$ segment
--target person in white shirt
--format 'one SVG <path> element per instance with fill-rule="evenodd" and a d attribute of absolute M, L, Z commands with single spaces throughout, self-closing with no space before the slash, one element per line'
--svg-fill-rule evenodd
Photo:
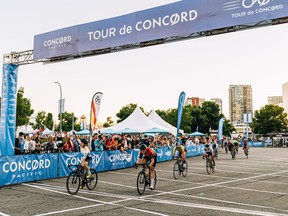
<path fill-rule="evenodd" d="M 85 139 L 81 139 L 80 146 L 80 151 L 83 157 L 81 163 L 81 165 L 85 168 L 86 172 L 86 177 L 89 178 L 90 178 L 91 174 L 88 164 L 92 161 L 92 158 L 90 154 L 90 150 L 88 146 L 88 141 Z"/>

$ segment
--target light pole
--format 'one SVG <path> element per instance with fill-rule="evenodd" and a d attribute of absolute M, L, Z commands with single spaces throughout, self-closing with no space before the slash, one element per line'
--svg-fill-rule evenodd
<path fill-rule="evenodd" d="M 59 82 L 53 82 L 59 85 L 60 91 L 60 113 L 59 111 L 60 117 L 60 133 L 62 137 L 62 90 L 61 86 Z"/>

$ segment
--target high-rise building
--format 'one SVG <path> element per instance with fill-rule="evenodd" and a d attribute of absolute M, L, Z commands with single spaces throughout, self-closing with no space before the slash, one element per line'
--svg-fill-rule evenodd
<path fill-rule="evenodd" d="M 252 90 L 251 85 L 229 85 L 229 118 L 233 125 L 239 124 L 243 124 L 244 122 L 243 115 L 246 114 L 251 113 L 253 114 Z"/>
<path fill-rule="evenodd" d="M 216 103 L 217 104 L 218 104 L 220 112 L 220 113 L 224 113 L 222 111 L 222 99 L 220 98 L 211 98 L 210 100 Z"/>
<path fill-rule="evenodd" d="M 205 100 L 205 99 L 197 97 L 190 97 L 192 98 L 187 98 L 185 102 L 185 105 L 190 105 L 195 106 L 197 107 L 202 105 L 202 104 Z"/>
<path fill-rule="evenodd" d="M 278 105 L 279 104 L 283 103 L 283 97 L 281 96 L 269 96 L 268 99 L 268 104 Z"/>
<path fill-rule="evenodd" d="M 283 105 L 284 111 L 284 112 L 288 113 L 288 82 L 287 82 L 283 84 L 282 87 Z"/>

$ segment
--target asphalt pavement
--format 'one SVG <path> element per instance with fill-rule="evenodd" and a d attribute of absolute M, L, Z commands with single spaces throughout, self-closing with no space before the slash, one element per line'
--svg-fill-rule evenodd
<path fill-rule="evenodd" d="M 140 170 L 133 168 L 98 173 L 99 180 L 96 189 L 92 191 L 85 189 L 81 190 L 75 195 L 68 194 L 66 188 L 66 178 L 53 179 L 42 181 L 32 182 L 0 188 L 0 216 L 63 215 L 71 216 L 82 215 L 118 215 L 206 215 L 220 216 L 233 215 L 288 215 L 288 171 L 287 167 L 288 161 L 288 148 L 250 148 L 248 160 L 244 155 L 242 148 L 234 161 L 230 155 L 221 150 L 216 165 L 216 171 L 208 176 L 204 161 L 201 156 L 188 158 L 189 171 L 186 177 L 181 176 L 174 180 L 172 169 L 175 161 L 162 162 L 157 164 L 157 180 L 156 189 L 152 191 L 147 189 L 143 195 L 137 194 L 136 183 L 137 176 Z"/>

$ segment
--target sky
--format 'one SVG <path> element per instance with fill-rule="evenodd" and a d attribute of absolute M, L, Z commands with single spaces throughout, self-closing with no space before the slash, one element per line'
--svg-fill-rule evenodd
<path fill-rule="evenodd" d="M 282 84 L 288 82 L 287 68 L 288 32 L 288 24 L 279 25 L 250 29 L 221 35 L 197 38 L 155 46 L 84 58 L 71 61 L 49 64 L 38 63 L 20 66 L 18 70 L 18 89 L 24 86 L 24 97 L 30 99 L 35 115 L 40 111 L 51 112 L 56 120 L 60 95 L 59 86 L 53 82 L 60 82 L 65 103 L 65 111 L 74 112 L 77 117 L 85 115 L 89 118 L 92 95 L 97 92 L 104 92 L 97 121 L 104 122 L 110 116 L 116 121 L 116 114 L 122 107 L 132 103 L 138 104 L 147 112 L 156 109 L 166 110 L 172 108 L 177 108 L 178 98 L 181 91 L 185 91 L 186 97 L 199 97 L 208 100 L 212 98 L 221 98 L 223 105 L 223 114 L 229 118 L 228 93 L 229 85 L 251 85 L 253 93 L 253 108 L 256 110 L 267 104 L 267 96 L 282 96 Z M 86 1 L 64 0 L 59 1 L 53 0 L 46 2 L 35 0 L 23 1 L 9 0 L 1 3 L 1 9 L 0 17 L 2 30 L 0 36 L 0 55 L 33 49 L 34 36 L 43 33 L 75 25 L 96 21 L 127 14 L 176 1 L 172 0 L 94 0 Z"/>

